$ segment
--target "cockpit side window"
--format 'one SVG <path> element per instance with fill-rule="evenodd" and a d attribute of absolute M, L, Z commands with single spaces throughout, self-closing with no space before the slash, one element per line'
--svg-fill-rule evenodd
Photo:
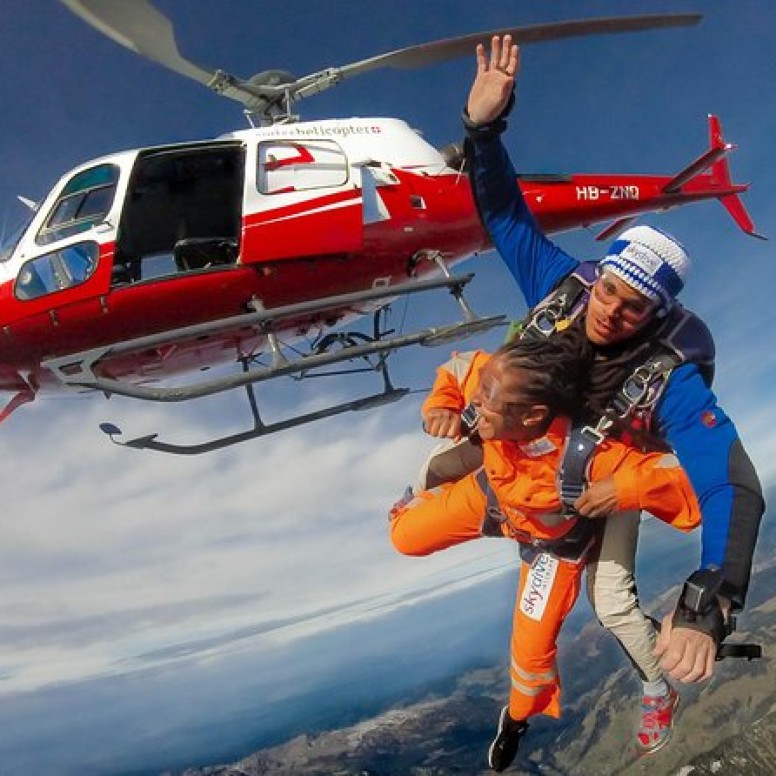
<path fill-rule="evenodd" d="M 93 273 L 96 267 L 99 254 L 99 248 L 96 242 L 84 242 L 28 260 L 21 268 L 15 282 L 15 296 L 21 300 L 29 300 L 67 289 L 85 282 Z"/>
<path fill-rule="evenodd" d="M 348 169 L 347 158 L 336 142 L 328 140 L 285 141 L 278 140 L 259 143 L 257 182 L 259 193 L 269 195 L 322 188 L 339 187 L 345 185 L 348 180 Z"/>
<path fill-rule="evenodd" d="M 103 164 L 76 174 L 66 185 L 52 208 L 46 221 L 36 237 L 36 244 L 44 245 L 87 230 L 105 218 L 112 207 L 120 172 L 117 166 L 109 164 Z"/>

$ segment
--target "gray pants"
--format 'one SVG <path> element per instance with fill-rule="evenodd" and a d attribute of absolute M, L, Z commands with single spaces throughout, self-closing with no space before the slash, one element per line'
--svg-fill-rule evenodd
<path fill-rule="evenodd" d="M 416 492 L 437 487 L 443 483 L 456 481 L 480 468 L 483 462 L 482 446 L 473 444 L 465 438 L 458 441 L 447 439 L 442 440 L 432 451 L 422 467 L 417 481 L 414 487 Z"/>
<path fill-rule="evenodd" d="M 658 659 L 653 655 L 657 634 L 654 624 L 640 609 L 635 580 L 635 562 L 640 516 L 640 512 L 628 512 L 606 519 L 601 541 L 600 554 L 588 563 L 587 586 L 588 596 L 595 613 L 602 625 L 613 633 L 620 642 L 644 681 L 654 682 L 664 678 Z"/>

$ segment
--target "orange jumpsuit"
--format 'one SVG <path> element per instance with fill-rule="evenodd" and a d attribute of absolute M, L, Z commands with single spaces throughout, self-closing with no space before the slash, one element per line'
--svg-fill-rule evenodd
<path fill-rule="evenodd" d="M 557 718 L 560 713 L 560 683 L 556 663 L 557 639 L 560 628 L 577 600 L 588 543 L 571 559 L 561 549 L 563 538 L 585 519 L 563 516 L 556 478 L 571 423 L 563 418 L 554 420 L 544 437 L 522 445 L 502 439 L 483 442 L 483 470 L 420 493 L 407 503 L 398 503 L 391 512 L 391 540 L 402 554 L 422 556 L 484 535 L 488 499 L 482 483 L 489 487 L 501 512 L 500 533 L 519 542 L 522 561 L 511 639 L 510 694 L 509 713 L 516 721 L 541 712 Z M 644 509 L 681 530 L 688 531 L 700 524 L 700 509 L 689 481 L 673 455 L 639 452 L 609 438 L 596 447 L 588 472 L 590 481 L 613 476 L 620 510 Z M 477 351 L 466 366 L 460 355 L 440 370 L 432 393 L 425 405 L 461 410 L 475 389 L 480 368 L 489 356 Z"/>

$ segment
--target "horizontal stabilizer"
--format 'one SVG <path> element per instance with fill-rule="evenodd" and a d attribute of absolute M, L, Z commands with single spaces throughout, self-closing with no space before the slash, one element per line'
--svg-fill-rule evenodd
<path fill-rule="evenodd" d="M 710 168 L 728 153 L 735 148 L 732 144 L 725 144 L 723 147 L 710 149 L 672 178 L 663 188 L 663 192 L 669 194 L 678 193 L 687 182 Z"/>

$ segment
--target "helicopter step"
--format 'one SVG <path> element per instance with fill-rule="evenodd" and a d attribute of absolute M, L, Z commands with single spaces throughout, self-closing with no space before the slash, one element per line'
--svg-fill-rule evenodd
<path fill-rule="evenodd" d="M 362 410 L 394 402 L 409 393 L 409 389 L 393 387 L 388 373 L 387 359 L 395 351 L 412 345 L 437 346 L 466 338 L 505 324 L 506 315 L 482 317 L 476 315 L 463 297 L 463 289 L 473 277 L 473 273 L 457 276 L 445 272 L 444 277 L 383 287 L 265 310 L 257 300 L 252 303 L 254 311 L 202 324 L 175 329 L 45 361 L 43 365 L 65 386 L 77 390 L 91 389 L 110 394 L 158 402 L 181 402 L 245 387 L 254 422 L 248 431 L 193 445 L 176 445 L 158 441 L 157 433 L 124 442 L 115 439 L 122 431 L 112 424 L 102 424 L 101 428 L 116 443 L 128 447 L 180 454 L 196 454 L 213 450 L 348 411 Z M 232 330 L 252 328 L 266 337 L 268 365 L 251 356 L 239 359 L 241 372 L 182 385 L 164 386 L 131 383 L 100 374 L 100 367 L 115 357 Z M 299 379 L 351 373 L 358 371 L 375 371 L 383 377 L 383 389 L 378 393 L 267 425 L 261 418 L 253 387 L 257 383 L 286 375 Z M 282 346 L 274 329 L 283 321 L 314 316 L 326 311 L 341 311 L 371 303 L 377 304 L 372 335 L 355 332 L 337 332 L 328 334 L 304 353 Z M 459 304 L 462 319 L 452 324 L 427 327 L 407 334 L 395 334 L 382 326 L 382 319 L 396 298 L 445 287 Z M 357 361 L 367 365 L 345 371 L 320 373 L 315 370 L 346 362 Z"/>

